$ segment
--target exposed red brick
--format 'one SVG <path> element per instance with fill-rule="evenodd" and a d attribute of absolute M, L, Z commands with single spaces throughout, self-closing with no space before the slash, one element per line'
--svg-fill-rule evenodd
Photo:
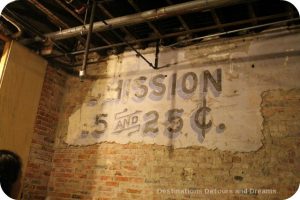
<path fill-rule="evenodd" d="M 130 193 L 136 193 L 140 194 L 142 191 L 143 190 L 131 189 L 127 189 L 127 192 Z"/>
<path fill-rule="evenodd" d="M 130 178 L 129 177 L 117 176 L 115 178 L 116 181 L 129 181 Z"/>
<path fill-rule="evenodd" d="M 109 181 L 111 182 L 106 182 L 106 185 L 109 186 L 118 186 L 120 184 L 117 182 L 113 182 Z"/>
<path fill-rule="evenodd" d="M 25 172 L 23 194 L 24 197 L 28 196 L 32 200 L 45 199 L 47 192 L 48 181 L 51 173 L 52 163 L 51 163 L 54 151 L 53 147 L 55 139 L 55 131 L 58 121 L 58 111 L 60 107 L 60 103 L 62 98 L 62 94 L 59 90 L 63 90 L 65 80 L 65 76 L 50 66 L 48 66 L 46 72 L 43 85 L 35 123 L 34 132 L 32 138 L 32 143 L 28 163 Z M 33 185 L 33 183 L 37 187 L 24 187 L 27 185 Z M 69 197 L 69 195 L 63 195 L 60 197 Z"/>

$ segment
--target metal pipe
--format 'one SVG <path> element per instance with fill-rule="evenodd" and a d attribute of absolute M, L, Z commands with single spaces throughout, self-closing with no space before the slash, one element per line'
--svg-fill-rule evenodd
<path fill-rule="evenodd" d="M 154 64 L 156 70 L 158 67 L 159 53 L 159 48 L 161 41 L 159 40 L 157 40 L 156 45 L 155 60 L 155 66 Z"/>
<path fill-rule="evenodd" d="M 141 57 L 150 67 L 155 68 L 155 66 L 149 61 L 132 45 L 126 40 L 118 34 L 115 30 L 111 30 L 111 31 L 118 39 L 122 41 L 134 51 L 135 51 L 137 55 Z M 107 24 L 106 20 L 102 20 L 104 24 L 108 25 L 109 27 L 109 24 Z"/>
<path fill-rule="evenodd" d="M 244 2 L 249 2 L 246 0 L 212 0 L 208 1 L 200 0 L 194 0 L 196 1 L 191 1 L 179 4 L 169 6 L 158 9 L 154 9 L 147 11 L 142 12 L 115 18 L 107 20 L 109 26 L 105 25 L 102 21 L 96 22 L 94 24 L 93 32 L 97 32 L 120 27 L 141 23 L 148 21 L 156 20 L 161 18 L 192 12 L 214 8 L 222 6 Z M 47 34 L 45 36 L 54 40 L 59 40 L 77 36 L 81 34 L 87 34 L 87 31 L 82 31 L 82 26 L 75 27 Z"/>
<path fill-rule="evenodd" d="M 277 32 L 281 31 L 292 30 L 298 31 L 296 32 L 299 33 L 300 27 L 300 25 L 291 25 L 287 27 L 279 27 L 270 29 L 266 32 L 259 33 L 255 35 L 248 35 L 244 37 L 231 38 L 230 41 L 236 41 L 234 42 L 242 41 L 242 42 L 254 39 L 258 36 L 268 35 L 268 34 Z M 210 42 L 213 40 L 211 40 L 201 43 L 201 46 L 205 47 L 212 46 L 216 43 L 214 43 Z M 79 62 L 72 64 L 72 68 L 75 68 L 81 65 Z M 100 62 L 98 61 L 91 61 L 86 64 L 90 65 L 88 64 L 95 64 Z M 105 62 L 110 59 L 109 58 L 105 58 L 101 60 L 101 62 Z M 291 54 L 292 55 L 299 55 L 300 52 L 299 51 Z M 282 33 L 285 34 L 290 34 L 288 33 Z M 226 41 L 226 39 L 222 40 L 225 41 Z M 217 42 L 216 40 L 215 42 Z"/>
<path fill-rule="evenodd" d="M 17 32 L 12 34 L 10 37 L 14 39 L 15 39 L 19 38 L 22 34 L 22 30 L 17 23 L 8 16 L 4 14 L 2 14 L 2 17 L 7 21 L 13 25 L 18 31 Z"/>
<path fill-rule="evenodd" d="M 300 20 L 299 18 L 293 18 L 295 19 L 283 20 L 285 21 L 274 22 L 258 25 L 244 28 L 232 30 L 233 31 L 229 31 L 218 33 L 205 36 L 193 38 L 192 39 L 188 39 L 180 41 L 168 46 L 169 47 L 175 46 L 182 43 L 186 42 L 190 42 L 204 39 L 209 38 L 225 35 L 226 35 L 239 32 L 242 31 L 246 31 L 250 30 L 264 27 L 269 26 L 277 25 L 279 24 L 291 22 Z"/>
<path fill-rule="evenodd" d="M 97 5 L 103 13 L 111 19 L 115 17 L 102 5 L 100 4 Z M 133 38 L 136 38 L 136 36 L 135 36 L 131 33 L 124 27 L 122 27 L 121 30 L 123 31 L 128 35 Z"/>
<path fill-rule="evenodd" d="M 149 61 L 132 45 L 126 40 L 118 34 L 115 30 L 111 29 L 110 31 L 120 40 L 122 41 L 134 51 L 135 51 L 137 55 L 141 57 L 149 66 L 155 69 L 155 66 Z M 105 21 L 107 20 L 102 20 L 102 21 L 105 25 L 109 26 L 109 24 Z"/>
<path fill-rule="evenodd" d="M 249 19 L 236 22 L 232 22 L 220 25 L 222 26 L 220 27 L 228 27 L 236 25 L 240 25 L 250 23 L 254 20 L 260 21 L 270 19 L 287 16 L 285 15 L 287 14 L 275 14 L 277 15 L 272 15 L 268 16 L 260 17 L 250 20 Z M 190 31 L 185 31 L 167 34 L 162 36 L 164 38 L 172 37 L 182 35 L 189 33 L 195 33 L 195 32 L 211 30 L 218 28 L 217 24 L 212 26 L 194 29 L 188 30 Z M 90 49 L 90 52 L 92 52 L 106 49 L 126 45 L 125 41 L 120 43 L 104 46 L 102 46 Z M 131 41 L 127 42 L 131 44 L 132 44 L 154 40 L 160 39 L 156 36 L 153 37 Z M 295 18 L 293 19 L 275 22 L 274 23 L 273 25 L 276 25 L 288 22 L 297 21 L 299 20 L 299 18 Z M 78 51 L 75 51 L 67 53 L 67 55 L 76 55 L 84 53 L 83 49 Z M 65 54 L 60 55 L 52 56 L 52 58 L 61 57 L 61 56 L 65 56 Z M 259 26 L 261 27 L 266 26 L 269 26 L 269 24 L 263 24 Z M 256 28 L 255 26 L 251 26 L 252 29 Z M 205 37 L 211 37 L 211 35 L 209 35 Z M 238 29 L 239 31 L 242 29 Z"/>
<path fill-rule="evenodd" d="M 29 24 L 23 21 L 21 17 L 13 12 L 7 8 L 3 11 L 2 15 L 5 15 L 11 18 L 23 27 L 24 27 L 26 31 L 27 31 L 33 35 L 35 36 L 35 40 L 40 41 L 46 41 L 46 39 L 43 34 L 39 32 L 36 28 L 31 25 L 33 24 Z"/>
<path fill-rule="evenodd" d="M 121 37 L 115 30 L 111 30 L 111 31 L 116 37 L 122 41 L 129 47 L 134 51 L 135 51 L 137 55 L 141 57 L 149 66 L 155 69 L 155 66 L 149 61 L 132 45 L 126 40 Z M 102 22 L 106 23 L 105 21 Z"/>
<path fill-rule="evenodd" d="M 157 36 L 161 37 L 161 33 L 159 31 L 152 23 L 147 20 L 145 21 L 148 25 L 154 32 Z M 141 12 L 140 8 L 135 4 L 133 0 L 128 0 L 129 3 L 137 12 Z"/>
<path fill-rule="evenodd" d="M 63 9 L 69 13 L 80 22 L 83 24 L 84 24 L 84 20 L 76 13 L 69 8 L 62 2 L 64 0 L 54 0 L 57 4 L 61 6 Z M 110 42 L 101 35 L 98 33 L 96 33 L 96 36 L 100 38 L 104 43 L 105 41 L 105 43 L 110 45 L 112 43 Z"/>
<path fill-rule="evenodd" d="M 96 4 L 96 0 L 93 0 L 91 13 L 90 17 L 89 28 L 87 37 L 86 42 L 84 55 L 83 60 L 83 64 L 81 69 L 79 75 L 81 79 L 82 81 L 82 79 L 85 75 L 86 68 L 88 56 L 89 52 L 90 44 L 91 37 L 93 29 L 93 25 L 95 13 L 97 2 Z"/>
<path fill-rule="evenodd" d="M 47 38 L 43 37 L 45 36 L 31 24 L 26 23 L 21 17 L 7 8 L 6 7 L 5 11 L 8 15 L 10 17 L 19 24 L 23 27 L 25 28 L 23 29 L 27 31 L 30 33 L 35 36 L 35 40 L 45 42 L 47 42 Z M 64 45 L 59 42 L 57 42 L 53 41 L 53 43 L 60 51 L 64 53 L 64 56 L 70 56 L 70 55 L 66 53 L 66 49 L 65 45 Z M 2 15 L 4 14 L 6 13 L 2 13 Z"/>
<path fill-rule="evenodd" d="M 180 16 L 177 16 L 178 19 L 184 28 L 186 30 L 190 30 L 190 29 L 182 17 L 183 16 L 178 15 Z M 173 5 L 173 2 L 170 0 L 166 0 L 166 1 L 169 5 Z"/>
<path fill-rule="evenodd" d="M 70 26 L 58 17 L 51 11 L 42 4 L 37 0 L 27 0 L 32 4 L 38 9 L 45 14 L 49 18 L 52 23 L 61 29 L 62 28 L 66 28 L 64 29 L 70 28 Z M 79 34 L 77 38 L 80 42 L 85 43 L 85 41 Z"/>

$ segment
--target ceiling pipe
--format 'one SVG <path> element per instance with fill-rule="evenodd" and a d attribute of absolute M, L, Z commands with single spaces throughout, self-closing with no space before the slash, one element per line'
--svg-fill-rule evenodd
<path fill-rule="evenodd" d="M 13 25 L 17 30 L 17 32 L 16 32 L 9 36 L 13 39 L 16 39 L 20 37 L 21 36 L 23 32 L 19 25 L 12 19 L 4 14 L 2 14 L 2 16 L 5 20 Z"/>
<path fill-rule="evenodd" d="M 85 23 L 83 19 L 78 15 L 79 14 L 75 12 L 77 11 L 74 11 L 66 5 L 65 6 L 65 2 L 64 4 L 65 0 L 53 0 L 66 11 L 79 21 L 79 22 L 83 24 Z M 96 34 L 97 38 L 98 37 L 104 42 L 109 45 L 112 43 L 110 42 L 103 36 L 97 33 Z"/>
<path fill-rule="evenodd" d="M 210 1 L 202 0 L 193 0 L 195 1 L 184 2 L 186 3 L 177 4 L 157 9 L 154 9 L 134 14 L 118 17 L 111 19 L 106 20 L 107 25 L 101 21 L 95 22 L 94 25 L 93 32 L 97 32 L 120 27 L 141 23 L 148 21 L 156 20 L 162 18 L 178 15 L 191 12 L 207 10 L 213 8 L 244 2 L 245 4 L 249 0 L 208 0 Z M 83 34 L 87 34 L 88 25 L 85 30 L 82 30 L 82 26 L 75 27 L 59 31 L 47 34 L 44 36 L 53 40 L 60 40 L 77 36 Z"/>
<path fill-rule="evenodd" d="M 299 18 L 294 18 L 290 19 L 281 21 L 272 22 L 259 25 L 252 26 L 244 28 L 237 29 L 229 31 L 222 32 L 214 34 L 212 34 L 204 36 L 194 38 L 190 39 L 186 39 L 167 46 L 168 47 L 173 47 L 175 46 L 183 43 L 197 41 L 205 39 L 209 39 L 217 37 L 234 33 L 236 33 L 244 31 L 249 31 L 255 29 L 267 27 L 279 25 L 297 21 L 299 21 Z"/>
<path fill-rule="evenodd" d="M 160 50 L 159 48 L 160 46 L 161 40 L 157 40 L 156 42 L 156 46 L 155 59 L 154 69 L 157 69 L 158 67 L 159 54 Z"/>
<path fill-rule="evenodd" d="M 90 17 L 89 28 L 87 37 L 86 42 L 84 55 L 82 68 L 81 69 L 79 73 L 79 75 L 82 82 L 85 75 L 87 62 L 90 48 L 90 44 L 91 36 L 93 29 L 93 25 L 95 12 L 96 6 L 96 0 L 93 0 L 92 4 L 92 8 Z"/>
<path fill-rule="evenodd" d="M 25 21 L 18 15 L 7 8 L 6 7 L 5 11 L 6 12 L 1 14 L 4 15 L 8 16 L 12 19 L 23 28 L 24 31 L 28 32 L 33 35 L 35 40 L 38 41 L 45 42 L 43 43 L 49 42 L 40 31 L 36 29 L 33 25 L 28 23 Z M 53 41 L 55 42 L 52 43 L 62 52 L 63 52 L 66 57 L 70 57 L 66 53 L 67 48 L 62 43 Z M 23 43 L 24 45 L 24 41 L 20 43 Z"/>
<path fill-rule="evenodd" d="M 222 24 L 221 27 L 227 27 L 246 24 L 251 23 L 254 21 L 262 21 L 266 20 L 275 19 L 288 16 L 286 15 L 288 14 L 281 13 L 283 14 L 277 14 L 268 16 L 260 17 L 253 19 L 249 19 L 235 22 L 225 23 L 227 24 Z M 218 25 L 212 25 L 214 26 L 205 27 L 194 29 L 188 30 L 190 31 L 185 31 L 173 33 L 171 33 L 163 35 L 163 38 L 167 38 L 172 37 L 193 33 L 210 30 L 214 30 L 214 29 L 218 28 Z M 124 42 L 120 42 L 122 43 L 118 43 L 110 45 L 104 46 L 100 46 L 95 48 L 91 48 L 90 51 L 91 52 L 107 49 L 115 47 L 123 46 L 128 45 Z M 156 36 L 153 36 L 153 37 L 129 41 L 130 44 L 134 44 L 153 40 L 157 40 L 161 39 Z M 68 52 L 67 55 L 76 55 L 83 54 L 85 50 L 80 50 L 78 51 Z M 287 22 L 285 19 L 284 21 L 280 21 L 272 23 L 272 25 L 279 25 Z M 65 56 L 66 54 L 59 54 L 61 55 L 56 55 L 50 56 L 48 57 L 55 58 Z M 287 21 L 290 22 L 297 21 L 300 19 L 298 18 L 294 18 Z M 270 24 L 263 24 L 259 26 L 270 26 Z M 254 25 L 253 29 L 257 28 Z M 209 35 L 205 37 L 208 37 L 212 35 Z M 219 34 L 223 34 L 225 33 L 221 33 Z"/>

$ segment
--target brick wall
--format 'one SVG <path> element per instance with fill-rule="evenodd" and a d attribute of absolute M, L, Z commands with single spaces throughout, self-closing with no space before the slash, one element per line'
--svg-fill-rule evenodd
<path fill-rule="evenodd" d="M 55 130 L 57 125 L 61 101 L 63 94 L 63 89 L 65 82 L 65 78 L 64 74 L 58 71 L 50 66 L 48 66 L 45 77 L 39 104 L 34 130 L 27 167 L 24 171 L 25 175 L 22 194 L 24 199 L 44 199 L 46 195 L 47 191 L 48 180 L 50 175 L 52 162 L 52 158 L 54 150 Z"/>
<path fill-rule="evenodd" d="M 47 198 L 52 200 L 83 199 L 113 199 L 117 200 L 134 199 L 229 199 L 263 199 L 280 200 L 291 196 L 296 190 L 300 181 L 300 154 L 299 150 L 300 124 L 300 90 L 291 83 L 287 84 L 291 89 L 279 90 L 267 90 L 261 93 L 261 100 L 260 111 L 263 118 L 262 134 L 264 138 L 262 147 L 258 150 L 246 153 L 215 150 L 209 150 L 203 147 L 194 147 L 174 149 L 168 146 L 150 145 L 139 143 L 120 144 L 106 142 L 85 146 L 77 146 L 67 145 L 64 141 L 68 127 L 68 120 L 72 113 L 78 109 L 89 95 L 94 82 L 106 73 L 107 63 L 101 63 L 95 68 L 88 66 L 90 70 L 95 69 L 94 76 L 89 76 L 82 82 L 76 77 L 66 77 L 52 68 L 48 68 L 36 124 L 36 129 L 31 150 L 24 186 L 24 199 L 43 199 Z M 263 59 L 261 66 L 272 66 L 278 63 L 278 60 L 270 59 Z M 289 63 L 298 63 L 299 57 L 289 57 Z M 288 71 L 295 68 L 285 67 Z M 277 77 L 272 77 L 272 81 Z"/>
<path fill-rule="evenodd" d="M 52 199 L 172 199 L 263 199 L 282 200 L 295 193 L 300 180 L 299 170 L 300 166 L 300 155 L 298 150 L 300 146 L 299 138 L 300 124 L 300 89 L 278 90 L 267 91 L 262 94 L 261 112 L 264 119 L 263 127 L 264 143 L 263 147 L 257 151 L 248 153 L 230 152 L 215 150 L 209 150 L 199 147 L 175 149 L 166 146 L 138 144 L 128 144 L 104 143 L 87 146 L 68 146 L 62 142 L 62 136 L 58 135 L 57 146 L 54 153 L 52 170 L 48 188 L 48 196 Z M 66 86 L 68 92 L 65 95 L 61 114 L 63 119 L 67 119 L 71 112 L 83 102 L 83 97 L 87 95 L 88 89 L 92 82 L 88 80 L 83 83 L 72 77 L 68 79 Z M 67 124 L 61 123 L 58 128 L 64 129 Z M 252 189 L 263 189 L 256 192 Z M 228 192 L 232 194 L 219 194 Z M 242 194 L 234 194 L 238 191 Z M 263 192 L 268 194 L 258 194 Z M 199 194 L 190 194 L 194 192 Z"/>

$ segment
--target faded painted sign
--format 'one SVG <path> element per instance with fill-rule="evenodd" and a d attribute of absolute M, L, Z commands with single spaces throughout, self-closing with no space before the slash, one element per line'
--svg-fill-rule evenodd
<path fill-rule="evenodd" d="M 199 145 L 207 143 L 216 143 L 228 131 L 232 131 L 235 129 L 243 129 L 244 131 L 256 133 L 257 140 L 252 140 L 258 147 L 260 144 L 260 126 L 247 126 L 237 123 L 239 119 L 247 119 L 252 111 L 248 102 L 244 102 L 240 105 L 240 109 L 246 112 L 228 113 L 226 107 L 232 107 L 234 101 L 222 97 L 224 81 L 222 78 L 224 75 L 222 68 L 213 68 L 206 70 L 197 68 L 192 71 L 184 70 L 180 70 L 176 72 L 170 71 L 166 71 L 162 73 L 155 71 L 151 74 L 138 76 L 128 76 L 120 78 L 114 78 L 96 81 L 85 103 L 69 118 L 69 128 L 66 142 L 70 144 L 77 144 L 86 145 L 106 141 L 123 143 L 134 142 L 154 143 L 162 145 L 174 145 L 174 147 L 182 147 Z M 242 98 L 237 93 L 236 96 L 230 98 Z M 251 138 L 256 134 L 251 134 Z"/>
<path fill-rule="evenodd" d="M 254 57 L 259 53 L 262 58 L 265 52 L 261 45 L 269 46 L 280 42 L 274 39 L 272 41 L 252 43 L 247 50 L 229 54 L 211 53 L 204 58 L 198 55 L 212 51 L 219 51 L 229 47 L 224 46 L 201 50 L 194 48 L 166 52 L 161 55 L 161 64 L 173 62 L 172 67 L 153 70 L 139 62 L 139 58 L 132 56 L 125 57 L 121 60 L 113 59 L 108 63 L 110 72 L 106 72 L 110 78 L 99 79 L 95 81 L 84 102 L 70 117 L 65 142 L 71 145 L 89 145 L 104 142 L 114 142 L 122 144 L 140 142 L 146 144 L 171 145 L 175 148 L 194 146 L 201 146 L 211 149 L 248 152 L 259 149 L 262 145 L 262 127 L 263 119 L 260 112 L 261 96 L 263 91 L 274 88 L 286 88 L 298 86 L 298 75 L 294 72 L 299 71 L 292 59 L 284 68 L 281 67 L 285 61 L 285 57 L 278 57 L 285 49 L 268 48 L 268 55 L 278 55 L 266 62 L 263 58 L 262 61 L 256 60 L 255 65 L 251 60 L 244 61 L 249 58 Z M 228 61 L 220 65 L 204 65 L 200 64 L 207 62 L 214 63 L 219 59 L 224 59 Z M 242 61 L 237 64 L 230 61 L 235 57 Z M 284 48 L 291 47 L 287 38 Z"/>
<path fill-rule="evenodd" d="M 168 74 L 157 74 L 150 78 L 143 76 L 138 77 L 134 79 L 119 79 L 108 84 L 106 89 L 103 93 L 105 97 L 99 105 L 111 107 L 122 105 L 115 113 L 102 111 L 98 113 L 92 109 L 97 109 L 101 110 L 101 108 L 97 107 L 99 103 L 97 98 L 92 98 L 86 105 L 94 116 L 89 122 L 85 123 L 86 128 L 81 131 L 81 138 L 91 137 L 96 139 L 109 132 L 115 135 L 121 135 L 130 136 L 134 134 L 142 134 L 142 136 L 155 138 L 160 132 L 164 132 L 165 136 L 172 139 L 177 137 L 182 133 L 184 125 L 192 127 L 200 142 L 204 140 L 206 131 L 212 127 L 212 122 L 210 118 L 207 122 L 205 117 L 211 110 L 206 104 L 206 96 L 209 83 L 218 96 L 222 89 L 222 73 L 221 69 L 216 69 L 216 80 L 207 69 L 203 74 L 203 83 L 199 84 L 200 76 L 193 72 L 186 72 L 177 80 L 177 73 L 171 74 L 169 82 L 171 83 L 169 87 L 164 81 L 168 78 Z M 175 101 L 173 99 L 179 98 L 184 101 L 192 98 L 194 95 L 199 97 L 199 101 L 195 108 L 195 112 L 187 111 L 190 113 L 189 120 L 184 120 L 183 115 L 188 116 L 183 106 L 171 107 L 164 112 L 160 112 L 165 110 L 159 106 L 152 110 L 146 109 L 145 103 L 149 104 L 157 102 L 161 102 L 164 97 L 169 98 L 169 102 Z M 138 104 L 142 105 L 145 108 L 134 109 Z M 164 128 L 159 127 L 159 122 L 164 123 Z M 96 95 L 101 97 L 101 92 Z M 130 103 L 134 105 L 129 107 Z M 112 115 L 112 121 L 109 116 Z M 149 79 L 148 84 L 146 81 Z"/>

